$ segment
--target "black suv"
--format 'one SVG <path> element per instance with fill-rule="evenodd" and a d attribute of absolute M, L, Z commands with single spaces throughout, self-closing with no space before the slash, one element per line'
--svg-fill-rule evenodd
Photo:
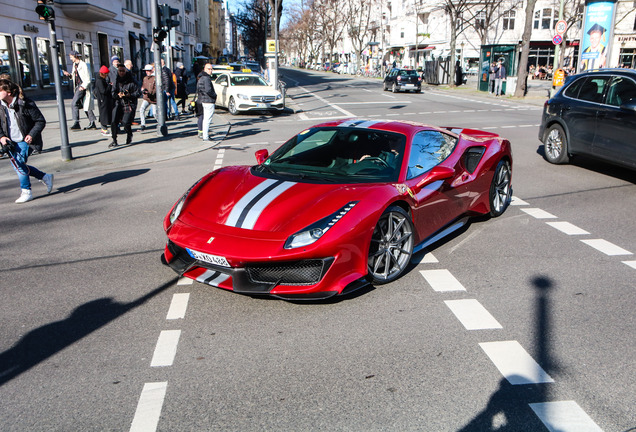
<path fill-rule="evenodd" d="M 570 76 L 560 90 L 544 104 L 542 122 L 539 131 L 539 138 L 544 144 L 544 154 L 547 161 L 557 164 L 568 163 L 570 155 L 583 154 L 630 168 L 636 169 L 636 141 L 634 137 L 636 130 L 636 71 L 632 69 L 600 69 Z"/>
<path fill-rule="evenodd" d="M 390 88 L 395 93 L 402 90 L 408 90 L 417 92 L 421 92 L 421 85 L 422 79 L 416 70 L 409 69 L 400 69 L 394 68 L 385 77 L 383 84 L 383 90 L 386 91 Z"/>

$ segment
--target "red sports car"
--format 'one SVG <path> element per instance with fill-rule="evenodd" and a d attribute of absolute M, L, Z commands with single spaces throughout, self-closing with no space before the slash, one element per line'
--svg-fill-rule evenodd
<path fill-rule="evenodd" d="M 501 215 L 510 203 L 512 163 L 510 143 L 496 134 L 470 129 L 435 127 L 413 122 L 348 119 L 324 123 L 304 130 L 289 140 L 271 155 L 265 150 L 256 151 L 258 165 L 225 167 L 205 175 L 183 195 L 165 218 L 164 225 L 168 238 L 162 260 L 180 274 L 203 283 L 245 294 L 266 294 L 286 299 L 318 299 L 347 293 L 369 283 L 382 284 L 394 281 L 404 273 L 413 254 L 461 227 L 470 216 L 489 214 L 494 217 Z"/>

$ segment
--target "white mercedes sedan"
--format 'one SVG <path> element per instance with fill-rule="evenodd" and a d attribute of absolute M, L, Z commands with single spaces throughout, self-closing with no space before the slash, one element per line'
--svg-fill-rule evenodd
<path fill-rule="evenodd" d="M 214 89 L 217 95 L 216 106 L 227 108 L 230 113 L 235 115 L 240 112 L 256 110 L 257 111 L 263 110 L 278 113 L 284 109 L 284 99 L 282 93 L 271 86 L 260 76 L 254 73 L 232 72 L 222 72 L 213 83 Z"/>

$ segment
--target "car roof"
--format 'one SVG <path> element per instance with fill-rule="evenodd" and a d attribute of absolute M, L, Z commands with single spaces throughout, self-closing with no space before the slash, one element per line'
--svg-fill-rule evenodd
<path fill-rule="evenodd" d="M 590 70 L 582 72 L 572 75 L 574 77 L 587 76 L 612 74 L 613 75 L 628 75 L 636 78 L 636 70 L 628 68 L 604 68 L 602 69 L 598 69 Z"/>

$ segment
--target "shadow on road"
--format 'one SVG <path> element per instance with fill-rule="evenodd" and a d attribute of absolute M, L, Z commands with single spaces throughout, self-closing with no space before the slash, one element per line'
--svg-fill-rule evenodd
<path fill-rule="evenodd" d="M 10 349 L 0 354 L 0 387 L 11 380 L 88 335 L 106 325 L 176 284 L 178 278 L 174 277 L 167 282 L 134 301 L 129 303 L 119 303 L 110 298 L 101 298 L 84 304 L 75 309 L 66 319 L 48 324 L 31 331 L 22 338 Z"/>
<path fill-rule="evenodd" d="M 88 179 L 72 184 L 57 188 L 57 193 L 64 193 L 90 186 L 97 185 L 103 185 L 117 181 L 123 180 L 138 176 L 147 173 L 151 169 L 145 168 L 143 169 L 127 170 L 107 173 L 99 176 Z"/>
<path fill-rule="evenodd" d="M 519 377 L 513 375 L 500 381 L 499 389 L 491 396 L 486 407 L 458 432 L 516 432 L 545 430 L 545 426 L 533 413 L 528 404 L 539 402 L 547 402 L 550 396 L 549 391 L 549 384 L 513 385 L 509 382 L 518 382 Z M 549 374 L 555 371 L 558 367 L 551 353 L 551 336 L 553 332 L 551 328 L 551 317 L 549 297 L 549 292 L 553 287 L 553 282 L 548 277 L 538 276 L 532 279 L 531 283 L 536 291 L 535 310 L 537 363 Z"/>

